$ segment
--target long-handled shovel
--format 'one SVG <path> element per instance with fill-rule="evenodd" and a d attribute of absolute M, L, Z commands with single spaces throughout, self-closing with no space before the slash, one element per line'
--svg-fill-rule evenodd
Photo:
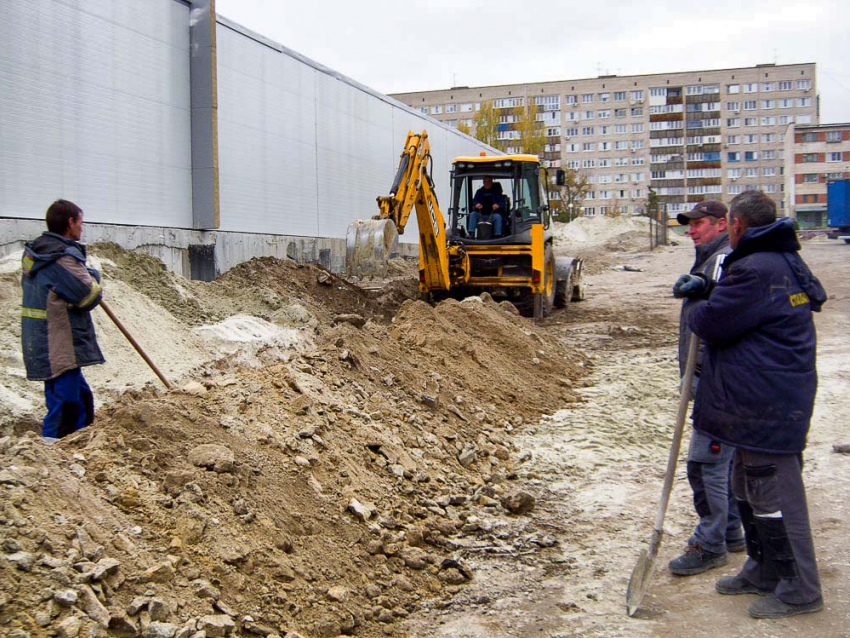
<path fill-rule="evenodd" d="M 101 299 L 100 305 L 116 326 L 140 355 L 166 387 L 168 390 L 172 389 L 172 386 L 145 352 L 132 336 L 105 302 Z"/>
<path fill-rule="evenodd" d="M 700 339 L 692 333 L 688 350 L 686 367 L 682 382 L 677 419 L 673 435 L 661 497 L 653 531 L 648 550 L 642 550 L 631 575 L 626 594 L 627 611 L 629 616 L 633 616 L 637 611 L 650 583 L 655 561 L 657 557 L 663 534 L 663 524 L 668 504 L 679 454 L 688 405 L 691 399 L 693 379 Z"/>

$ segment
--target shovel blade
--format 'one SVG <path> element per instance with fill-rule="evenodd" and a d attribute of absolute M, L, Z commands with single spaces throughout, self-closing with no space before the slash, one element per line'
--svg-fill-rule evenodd
<path fill-rule="evenodd" d="M 655 530 L 653 534 L 648 549 L 641 550 L 641 552 L 630 577 L 626 594 L 627 612 L 630 617 L 636 613 L 649 587 L 661 541 L 662 532 Z"/>
<path fill-rule="evenodd" d="M 398 252 L 398 233 L 395 223 L 389 219 L 372 219 L 368 220 L 355 220 L 349 224 L 346 236 L 346 276 L 356 276 L 361 278 L 374 277 L 386 277 L 389 259 L 395 256 Z"/>

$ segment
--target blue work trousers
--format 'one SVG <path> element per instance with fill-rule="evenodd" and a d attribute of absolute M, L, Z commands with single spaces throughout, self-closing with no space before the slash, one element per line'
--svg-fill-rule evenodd
<path fill-rule="evenodd" d="M 482 213 L 476 209 L 470 215 L 468 232 L 473 235 L 476 231 L 478 223 L 483 215 L 484 221 L 490 221 L 493 225 L 493 232 L 494 236 L 500 236 L 502 233 L 502 226 L 503 220 L 501 215 L 495 212 L 489 215 Z"/>
<path fill-rule="evenodd" d="M 688 542 L 692 545 L 697 544 L 709 552 L 722 553 L 726 551 L 727 542 L 741 542 L 744 538 L 736 499 L 731 486 L 731 468 L 735 449 L 712 439 L 700 431 L 693 430 L 688 453 L 687 473 L 694 497 L 694 503 L 699 522 Z"/>
<path fill-rule="evenodd" d="M 45 394 L 47 413 L 43 421 L 42 436 L 53 438 L 62 438 L 92 423 L 94 419 L 94 404 L 92 392 L 84 377 L 80 368 L 75 368 L 64 373 L 53 379 L 45 381 Z"/>

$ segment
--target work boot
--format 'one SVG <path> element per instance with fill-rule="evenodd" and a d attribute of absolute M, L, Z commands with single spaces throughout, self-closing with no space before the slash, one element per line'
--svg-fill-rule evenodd
<path fill-rule="evenodd" d="M 779 599 L 772 593 L 767 596 L 757 600 L 750 604 L 748 612 L 751 617 L 761 619 L 773 619 L 784 618 L 801 614 L 817 612 L 823 609 L 823 599 L 820 597 L 810 603 L 798 604 L 785 603 Z"/>
<path fill-rule="evenodd" d="M 770 590 L 760 588 L 752 584 L 740 575 L 734 575 L 730 576 L 725 576 L 719 579 L 715 584 L 715 588 L 718 593 L 726 595 L 753 594 L 763 595 L 771 594 Z"/>
<path fill-rule="evenodd" d="M 726 552 L 716 553 L 705 550 L 698 544 L 689 545 L 684 554 L 670 561 L 668 566 L 670 570 L 674 575 L 685 576 L 698 574 L 717 567 L 725 565 L 728 561 L 728 556 Z"/>
<path fill-rule="evenodd" d="M 746 541 L 744 537 L 739 539 L 732 540 L 726 539 L 726 547 L 728 552 L 736 553 L 743 552 L 746 548 Z"/>

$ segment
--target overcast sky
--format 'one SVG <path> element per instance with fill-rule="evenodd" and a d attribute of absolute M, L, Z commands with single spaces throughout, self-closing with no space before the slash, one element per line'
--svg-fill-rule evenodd
<path fill-rule="evenodd" d="M 216 12 L 382 93 L 391 93 L 448 88 L 455 85 L 478 86 L 586 78 L 608 73 L 626 75 L 753 66 L 760 63 L 817 63 L 817 88 L 821 98 L 821 123 L 850 122 L 850 68 L 848 52 L 850 0 L 730 0 L 695 2 L 687 0 L 591 0 L 566 2 L 530 0 L 373 0 L 361 3 L 350 0 L 216 0 Z"/>

